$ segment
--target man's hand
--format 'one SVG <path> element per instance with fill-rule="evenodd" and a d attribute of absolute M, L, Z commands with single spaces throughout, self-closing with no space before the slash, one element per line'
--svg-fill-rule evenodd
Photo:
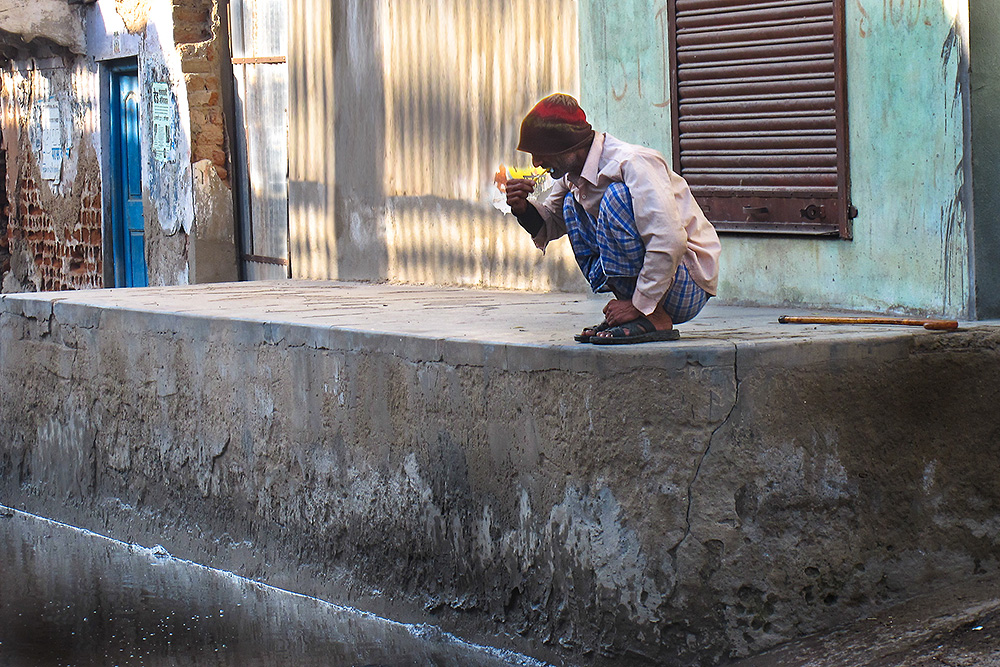
<path fill-rule="evenodd" d="M 534 190 L 535 185 L 533 181 L 525 179 L 513 179 L 507 181 L 506 186 L 507 203 L 510 207 L 512 212 L 515 216 L 522 216 L 530 205 L 527 198 Z"/>
<path fill-rule="evenodd" d="M 644 316 L 643 313 L 633 306 L 631 300 L 616 299 L 611 301 L 605 306 L 603 310 L 606 320 L 610 325 L 615 326 L 629 322 Z"/>

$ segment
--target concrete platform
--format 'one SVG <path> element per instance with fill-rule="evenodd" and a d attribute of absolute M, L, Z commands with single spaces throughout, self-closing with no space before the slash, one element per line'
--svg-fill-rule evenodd
<path fill-rule="evenodd" d="M 556 360 L 566 353 L 566 347 L 590 351 L 596 348 L 575 343 L 572 338 L 582 327 L 603 320 L 604 297 L 577 294 L 469 289 L 414 285 L 294 281 L 265 281 L 182 287 L 95 290 L 54 293 L 4 295 L 0 297 L 38 305 L 43 312 L 51 304 L 226 320 L 332 328 L 349 335 L 402 337 L 448 343 L 457 342 L 539 348 L 550 351 Z M 723 306 L 711 302 L 696 319 L 677 328 L 683 332 L 682 340 L 669 345 L 684 352 L 730 349 L 739 342 L 765 343 L 850 342 L 908 338 L 919 330 L 880 325 L 778 325 L 778 315 L 816 314 L 812 311 L 792 308 L 775 309 Z M 661 357 L 664 344 L 636 346 L 604 347 L 600 352 Z M 994 329 L 1000 322 L 963 323 L 964 328 Z"/>
<path fill-rule="evenodd" d="M 676 342 L 604 347 L 574 343 L 571 335 L 600 320 L 603 301 L 582 296 L 389 285 L 281 282 L 2 296 L 0 305 L 0 502 L 127 539 L 164 544 L 172 552 L 307 593 L 384 606 L 407 620 L 428 620 L 476 641 L 506 646 L 558 664 L 715 664 L 859 618 L 922 592 L 996 570 L 1000 561 L 1000 427 L 991 416 L 1000 402 L 1000 326 L 994 322 L 965 323 L 957 333 L 888 326 L 778 325 L 776 316 L 800 312 L 708 306 Z"/>

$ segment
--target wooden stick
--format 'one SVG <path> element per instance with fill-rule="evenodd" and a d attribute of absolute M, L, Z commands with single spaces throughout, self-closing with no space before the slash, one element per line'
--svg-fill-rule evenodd
<path fill-rule="evenodd" d="M 818 324 L 876 324 L 922 326 L 926 329 L 933 330 L 953 330 L 958 328 L 958 322 L 953 320 L 918 319 L 885 317 L 832 317 L 810 316 L 780 316 L 778 319 L 779 323 Z"/>

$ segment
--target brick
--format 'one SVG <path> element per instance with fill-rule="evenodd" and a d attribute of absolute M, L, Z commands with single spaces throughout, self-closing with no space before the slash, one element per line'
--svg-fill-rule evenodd
<path fill-rule="evenodd" d="M 182 70 L 185 74 L 194 73 L 210 73 L 216 70 L 214 63 L 206 59 L 199 56 L 194 56 L 182 59 Z"/>
<path fill-rule="evenodd" d="M 190 121 L 192 125 L 209 123 L 211 115 L 209 111 L 203 108 L 192 108 L 189 115 Z"/>
<path fill-rule="evenodd" d="M 210 33 L 200 26 L 182 24 L 174 27 L 174 37 L 177 42 L 200 42 L 205 41 L 211 37 Z"/>
<path fill-rule="evenodd" d="M 198 106 L 210 106 L 216 104 L 219 96 L 217 92 L 203 91 L 198 91 L 200 92 L 189 93 L 188 97 L 189 105 L 193 107 Z"/>
<path fill-rule="evenodd" d="M 210 23 L 211 15 L 209 11 L 205 8 L 200 8 L 180 6 L 174 5 L 173 16 L 175 24 L 183 22 L 188 23 L 196 23 L 201 24 Z"/>
<path fill-rule="evenodd" d="M 216 145 L 221 145 L 225 138 L 225 134 L 222 128 L 214 125 L 206 125 L 201 127 L 197 133 L 196 140 L 199 143 L 206 142 L 210 142 Z"/>
<path fill-rule="evenodd" d="M 219 90 L 221 85 L 220 78 L 213 74 L 199 74 L 190 75 L 185 77 L 188 90 Z"/>

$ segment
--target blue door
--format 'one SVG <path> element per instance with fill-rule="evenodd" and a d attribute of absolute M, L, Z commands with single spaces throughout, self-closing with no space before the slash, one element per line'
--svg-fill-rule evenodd
<path fill-rule="evenodd" d="M 111 69 L 111 137 L 112 171 L 112 225 L 115 285 L 121 287 L 146 286 L 148 282 L 145 252 L 141 178 L 141 159 L 139 139 L 139 92 L 137 68 L 134 64 Z"/>

